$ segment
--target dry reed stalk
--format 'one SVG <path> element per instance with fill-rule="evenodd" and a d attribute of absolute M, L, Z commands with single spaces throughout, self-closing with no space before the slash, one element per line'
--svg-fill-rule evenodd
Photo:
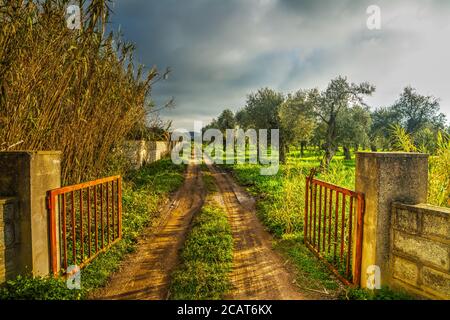
<path fill-rule="evenodd" d="M 112 156 L 111 151 L 120 144 L 134 127 L 144 121 L 149 105 L 147 101 L 152 83 L 158 76 L 156 70 L 152 70 L 143 78 L 143 67 L 136 68 L 133 61 L 133 47 L 112 34 L 104 37 L 104 26 L 107 20 L 107 0 L 91 1 L 86 12 L 82 31 L 69 30 L 66 26 L 64 8 L 68 1 L 47 0 L 39 2 L 9 1 L 0 1 L 0 149 L 19 150 L 59 150 L 63 152 L 62 172 L 63 184 L 70 184 L 98 177 L 104 173 L 105 167 Z"/>

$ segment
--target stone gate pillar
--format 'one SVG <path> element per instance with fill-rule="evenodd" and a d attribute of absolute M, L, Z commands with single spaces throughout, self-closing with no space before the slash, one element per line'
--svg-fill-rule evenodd
<path fill-rule="evenodd" d="M 54 151 L 17 151 L 13 152 L 0 152 L 0 199 L 6 204 L 10 204 L 7 210 L 0 210 L 0 212 L 9 212 L 4 215 L 4 219 L 0 219 L 0 229 L 7 230 L 7 240 L 4 244 L 10 246 L 7 254 L 0 253 L 0 262 L 3 269 L 4 278 L 10 278 L 19 274 L 30 273 L 36 276 L 43 276 L 48 275 L 50 270 L 49 239 L 49 219 L 46 204 L 46 192 L 50 190 L 61 186 L 61 153 Z M 1 248 L 3 239 L 0 239 Z M 0 279 L 0 283 L 6 279 Z"/>
<path fill-rule="evenodd" d="M 381 273 L 381 284 L 387 284 L 389 280 L 389 264 L 391 209 L 391 204 L 396 201 L 408 204 L 425 203 L 427 199 L 428 183 L 428 155 L 415 153 L 385 153 L 359 152 L 356 156 L 356 191 L 364 193 L 365 197 L 365 214 L 363 228 L 363 247 L 361 273 L 361 286 L 366 287 L 368 276 L 368 267 L 372 265 L 379 266 Z"/>

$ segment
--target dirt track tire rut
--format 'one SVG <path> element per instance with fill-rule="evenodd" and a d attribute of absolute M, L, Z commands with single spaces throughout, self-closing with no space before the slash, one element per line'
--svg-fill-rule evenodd
<path fill-rule="evenodd" d="M 234 240 L 233 269 L 231 277 L 231 281 L 234 288 L 231 293 L 227 295 L 225 299 L 238 300 L 248 299 L 253 300 L 302 300 L 306 297 L 300 292 L 295 284 L 295 278 L 287 269 L 281 256 L 272 249 L 272 237 L 264 228 L 256 216 L 255 203 L 252 197 L 248 196 L 233 180 L 228 174 L 220 171 L 213 165 L 207 165 L 211 172 L 220 191 L 222 202 L 228 214 Z"/>

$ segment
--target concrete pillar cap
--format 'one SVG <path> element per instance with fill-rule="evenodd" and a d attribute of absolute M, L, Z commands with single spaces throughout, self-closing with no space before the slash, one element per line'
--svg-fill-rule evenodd
<path fill-rule="evenodd" d="M 414 157 L 425 158 L 429 157 L 429 154 L 422 153 L 396 152 L 357 152 L 356 155 L 365 157 L 369 157 L 390 158 L 405 158 L 410 157 L 410 158 Z"/>

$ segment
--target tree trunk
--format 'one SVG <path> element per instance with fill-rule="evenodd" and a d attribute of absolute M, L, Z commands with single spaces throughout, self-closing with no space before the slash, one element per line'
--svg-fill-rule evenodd
<path fill-rule="evenodd" d="M 329 167 L 330 163 L 336 152 L 336 150 L 334 149 L 326 148 L 325 153 L 324 159 L 322 162 L 322 166 L 321 164 L 322 169 L 327 170 Z"/>
<path fill-rule="evenodd" d="M 343 148 L 344 152 L 345 160 L 351 160 L 351 155 L 349 147 L 345 146 Z"/>
<path fill-rule="evenodd" d="M 304 153 L 305 145 L 306 144 L 303 140 L 301 143 L 301 147 L 300 154 L 302 158 L 304 157 Z"/>
<path fill-rule="evenodd" d="M 279 159 L 280 163 L 284 164 L 286 161 L 286 147 L 283 141 L 280 141 L 279 152 Z"/>
<path fill-rule="evenodd" d="M 323 162 L 322 160 L 321 168 L 325 170 L 328 170 L 331 161 L 335 154 L 337 150 L 336 141 L 337 134 L 336 129 L 336 116 L 331 116 L 329 122 L 326 124 L 328 125 L 327 129 L 325 145 L 325 154 Z"/>

